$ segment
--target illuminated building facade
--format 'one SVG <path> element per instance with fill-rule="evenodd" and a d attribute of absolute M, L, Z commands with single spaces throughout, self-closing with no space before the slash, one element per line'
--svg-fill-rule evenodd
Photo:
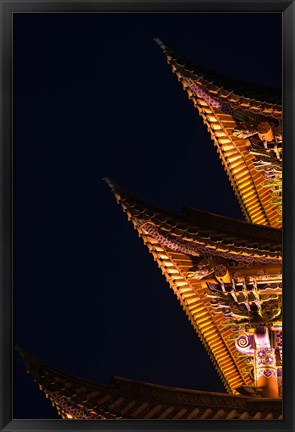
<path fill-rule="evenodd" d="M 46 365 L 19 349 L 28 370 L 64 418 L 101 419 L 105 418 L 186 419 L 281 419 L 282 373 L 282 256 L 281 233 L 282 191 L 282 112 L 279 95 L 274 91 L 225 78 L 191 65 L 156 39 L 178 79 L 194 104 L 207 127 L 246 219 L 242 221 L 187 208 L 178 216 L 146 203 L 126 192 L 109 179 L 105 179 L 122 208 L 149 250 L 176 296 L 213 362 L 229 394 L 221 394 L 179 389 L 132 381 L 115 377 L 109 386 L 102 386 L 72 377 Z"/>

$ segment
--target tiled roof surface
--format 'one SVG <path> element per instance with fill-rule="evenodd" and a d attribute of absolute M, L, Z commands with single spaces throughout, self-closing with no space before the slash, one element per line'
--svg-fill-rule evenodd
<path fill-rule="evenodd" d="M 171 249 L 171 238 L 175 239 L 180 248 L 187 244 L 200 245 L 215 253 L 226 254 L 230 251 L 245 260 L 245 271 L 253 271 L 263 267 L 259 260 L 269 259 L 268 269 L 276 275 L 281 271 L 280 230 L 262 226 L 253 226 L 247 223 L 226 218 L 222 227 L 222 217 L 210 215 L 204 224 L 205 213 L 196 211 L 192 217 L 192 211 L 189 219 L 184 216 L 178 217 L 150 206 L 123 191 L 109 180 L 107 180 L 117 200 L 150 251 L 170 286 L 173 290 L 195 330 L 205 347 L 224 383 L 228 391 L 235 392 L 237 387 L 253 384 L 243 357 L 239 356 L 236 350 L 234 342 L 236 335 L 228 320 L 224 320 L 222 315 L 214 312 L 210 303 L 210 299 L 206 294 L 207 289 L 206 282 L 188 277 L 188 272 L 194 265 L 194 255 Z M 157 239 L 157 236 L 150 235 L 146 228 L 148 224 L 161 230 L 163 237 L 170 235 L 168 243 Z M 253 238 L 248 238 L 247 233 L 248 226 L 251 236 L 255 237 L 255 245 Z"/>
<path fill-rule="evenodd" d="M 270 123 L 274 121 L 280 124 L 282 115 L 282 108 L 276 91 L 242 83 L 211 73 L 198 66 L 192 66 L 157 39 L 157 41 L 165 53 L 169 64 L 197 109 L 207 127 L 232 186 L 247 220 L 255 223 L 277 227 L 281 227 L 281 221 L 278 215 L 282 204 L 273 200 L 273 192 L 270 186 L 266 186 L 264 173 L 255 164 L 257 157 L 251 152 L 252 146 L 251 139 L 235 135 L 235 130 L 240 127 L 235 113 L 244 116 L 251 122 L 258 123 L 269 119 Z M 275 162 L 272 168 L 277 167 Z"/>
<path fill-rule="evenodd" d="M 267 420 L 282 420 L 282 415 L 281 399 L 264 399 L 256 397 L 230 395 L 223 393 L 208 392 L 164 386 L 141 382 L 118 377 L 114 377 L 108 385 L 101 385 L 69 375 L 40 361 L 26 352 L 18 346 L 18 350 L 25 363 L 26 368 L 40 388 L 50 400 L 62 418 L 67 419 L 186 419 L 196 420 L 201 419 L 211 419 L 244 420 L 248 419 Z"/>
<path fill-rule="evenodd" d="M 198 210 L 196 209 L 184 207 L 182 215 L 177 215 L 155 207 L 137 198 L 131 194 L 123 190 L 111 180 L 105 179 L 113 191 L 118 201 L 123 208 L 136 223 L 137 227 L 144 228 L 146 223 L 150 223 L 158 227 L 165 233 L 172 235 L 179 239 L 184 239 L 189 242 L 203 245 L 211 249 L 221 250 L 226 252 L 237 251 L 237 255 L 246 256 L 253 256 L 253 259 L 261 257 L 265 257 L 274 260 L 281 261 L 282 246 L 282 233 L 280 229 L 270 227 L 251 223 Z"/>

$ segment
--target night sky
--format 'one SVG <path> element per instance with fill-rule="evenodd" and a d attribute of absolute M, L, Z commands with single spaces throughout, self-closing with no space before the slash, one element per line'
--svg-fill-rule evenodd
<path fill-rule="evenodd" d="M 281 14 L 128 14 L 14 14 L 14 333 L 14 342 L 49 364 L 77 376 L 100 383 L 107 383 L 113 375 L 166 385 L 212 391 L 225 391 L 214 367 L 168 284 L 102 178 L 108 176 L 127 191 L 159 207 L 177 213 L 185 206 L 243 219 L 240 209 L 206 128 L 153 38 L 158 37 L 167 45 L 193 62 L 218 73 L 249 82 L 279 88 L 281 84 L 282 61 Z M 25 370 L 22 362 L 15 353 L 14 390 L 14 418 L 58 418 L 56 411 Z"/>

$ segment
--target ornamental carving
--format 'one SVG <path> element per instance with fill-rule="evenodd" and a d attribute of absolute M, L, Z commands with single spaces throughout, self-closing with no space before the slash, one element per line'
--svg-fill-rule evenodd
<path fill-rule="evenodd" d="M 243 334 L 239 336 L 238 336 L 235 341 L 235 345 L 238 351 L 244 354 L 251 355 L 255 354 L 254 353 L 254 339 L 253 335 L 248 334 Z"/>
<path fill-rule="evenodd" d="M 257 380 L 261 377 L 263 376 L 267 378 L 271 378 L 272 377 L 276 379 L 277 379 L 276 358 L 275 349 L 273 348 L 258 348 L 256 352 L 256 378 Z"/>
<path fill-rule="evenodd" d="M 187 277 L 190 278 L 200 280 L 210 275 L 214 275 L 218 280 L 222 280 L 226 276 L 230 278 L 229 274 L 228 269 L 224 264 L 217 262 L 222 260 L 216 260 L 205 258 L 198 261 L 193 267 L 188 270 Z"/>
<path fill-rule="evenodd" d="M 155 239 L 162 245 L 174 251 L 193 256 L 208 258 L 214 260 L 218 260 L 222 259 L 227 261 L 227 266 L 233 268 L 243 266 L 251 267 L 253 265 L 264 264 L 277 264 L 280 257 L 278 253 L 272 258 L 265 256 L 259 256 L 236 254 L 231 251 L 232 248 L 228 246 L 222 250 L 218 249 L 215 243 L 211 240 L 210 248 L 207 246 L 200 242 L 192 240 L 186 240 L 175 235 L 171 234 L 171 232 L 159 227 L 151 222 L 146 222 L 141 227 L 145 232 Z"/>
<path fill-rule="evenodd" d="M 200 280 L 208 276 L 214 272 L 216 267 L 216 262 L 211 259 L 202 259 L 195 265 L 191 268 L 187 274 L 187 278 L 192 278 L 198 280 Z"/>
<path fill-rule="evenodd" d="M 207 282 L 208 291 L 207 296 L 211 299 L 210 303 L 213 309 L 217 313 L 222 313 L 224 317 L 233 319 L 236 324 L 243 324 L 247 323 L 251 326 L 270 323 L 279 321 L 282 317 L 282 297 L 276 293 L 268 292 L 263 289 L 271 289 L 271 284 L 260 286 L 258 291 L 255 283 L 247 283 L 244 279 L 242 284 L 238 285 L 233 282 L 226 284 L 222 282 L 219 284 L 217 283 Z M 276 288 L 278 285 L 274 284 Z"/>

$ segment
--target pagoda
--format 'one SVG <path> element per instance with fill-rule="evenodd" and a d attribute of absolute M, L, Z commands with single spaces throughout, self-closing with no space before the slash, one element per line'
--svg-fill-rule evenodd
<path fill-rule="evenodd" d="M 163 51 L 170 66 L 207 127 L 245 217 L 243 221 L 184 207 L 182 214 L 176 215 L 144 202 L 126 191 L 109 179 L 105 179 L 116 199 L 155 260 L 208 353 L 228 393 L 215 393 L 161 386 L 114 377 L 108 386 L 99 385 L 69 375 L 47 365 L 18 347 L 28 370 L 63 418 L 116 419 L 282 419 L 282 238 L 281 234 L 282 192 L 282 110 L 279 92 L 259 86 L 250 85 L 209 72 L 201 67 L 192 65 L 162 43 L 159 39 L 154 39 Z"/>

